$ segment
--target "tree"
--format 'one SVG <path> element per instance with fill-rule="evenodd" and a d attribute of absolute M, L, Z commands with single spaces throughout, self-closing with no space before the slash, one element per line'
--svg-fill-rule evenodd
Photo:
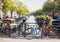
<path fill-rule="evenodd" d="M 54 9 L 54 5 L 56 5 L 52 2 L 48 1 L 44 4 L 43 8 L 43 12 L 49 12 L 53 10 Z"/>
<path fill-rule="evenodd" d="M 11 17 L 12 18 L 13 11 L 15 10 L 16 6 L 13 2 L 10 2 L 10 5 Z"/>
<path fill-rule="evenodd" d="M 43 12 L 52 12 L 53 17 L 55 12 L 56 11 L 57 5 L 57 0 L 53 0 L 52 2 L 52 0 L 48 0 L 44 5 L 43 8 Z"/>
<path fill-rule="evenodd" d="M 24 6 L 23 2 L 22 2 L 18 0 L 11 0 L 17 7 L 20 6 Z"/>
<path fill-rule="evenodd" d="M 56 10 L 60 11 L 60 0 L 55 1 L 57 2 L 57 4 L 56 7 L 57 5 Z"/>
<path fill-rule="evenodd" d="M 10 9 L 10 0 L 3 0 L 2 3 L 3 1 L 2 11 L 4 12 L 4 16 L 3 17 L 5 18 L 7 13 Z"/>
<path fill-rule="evenodd" d="M 26 7 L 22 2 L 15 0 L 13 0 L 13 1 L 16 6 L 16 11 L 19 17 L 20 17 L 20 14 L 26 15 L 30 13 L 29 12 Z"/>
<path fill-rule="evenodd" d="M 2 9 L 2 4 L 3 6 L 2 1 L 2 0 L 0 0 L 0 9 Z"/>
<path fill-rule="evenodd" d="M 42 9 L 38 9 L 38 10 L 34 12 L 34 15 L 41 15 L 42 13 Z"/>
<path fill-rule="evenodd" d="M 29 14 L 29 11 L 23 6 L 18 6 L 16 9 L 16 10 L 18 14 L 20 19 L 20 14 L 26 15 L 24 14 Z"/>
<path fill-rule="evenodd" d="M 43 6 L 42 10 L 40 9 L 39 9 L 34 13 L 37 14 L 48 13 L 52 13 L 52 16 L 54 16 L 55 12 L 60 11 L 60 0 L 47 0 L 47 1 Z"/>
<path fill-rule="evenodd" d="M 56 12 L 57 4 L 57 0 L 54 0 L 53 4 L 54 2 L 54 8 L 52 12 L 52 16 L 54 16 L 55 10 Z"/>
<path fill-rule="evenodd" d="M 0 0 L 2 2 L 5 0 Z"/>

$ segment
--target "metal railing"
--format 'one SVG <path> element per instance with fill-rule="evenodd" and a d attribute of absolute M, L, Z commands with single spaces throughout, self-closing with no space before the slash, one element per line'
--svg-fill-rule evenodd
<path fill-rule="evenodd" d="M 42 38 L 42 34 L 43 34 L 39 27 L 37 23 L 25 23 L 25 37 L 28 36 L 28 37 L 37 38 Z"/>

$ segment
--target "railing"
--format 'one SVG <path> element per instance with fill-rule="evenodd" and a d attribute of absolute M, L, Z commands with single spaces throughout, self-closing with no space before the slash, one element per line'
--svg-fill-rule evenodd
<path fill-rule="evenodd" d="M 39 27 L 37 23 L 25 23 L 25 37 L 28 36 L 29 37 L 38 38 L 42 38 L 42 34 L 43 34 L 41 30 L 40 31 Z"/>

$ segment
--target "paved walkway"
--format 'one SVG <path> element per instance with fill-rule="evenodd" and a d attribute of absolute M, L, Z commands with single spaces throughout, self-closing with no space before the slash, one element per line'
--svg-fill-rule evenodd
<path fill-rule="evenodd" d="M 0 42 L 60 42 L 60 39 L 34 39 L 30 40 L 24 39 L 18 39 L 6 38 L 0 38 Z"/>

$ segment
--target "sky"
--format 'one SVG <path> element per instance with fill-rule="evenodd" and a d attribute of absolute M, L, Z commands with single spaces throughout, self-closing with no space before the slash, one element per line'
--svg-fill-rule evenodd
<path fill-rule="evenodd" d="M 31 12 L 32 12 L 40 8 L 42 8 L 43 4 L 47 1 L 45 0 L 18 0 L 24 3 L 25 6 L 26 4 L 27 9 Z"/>

